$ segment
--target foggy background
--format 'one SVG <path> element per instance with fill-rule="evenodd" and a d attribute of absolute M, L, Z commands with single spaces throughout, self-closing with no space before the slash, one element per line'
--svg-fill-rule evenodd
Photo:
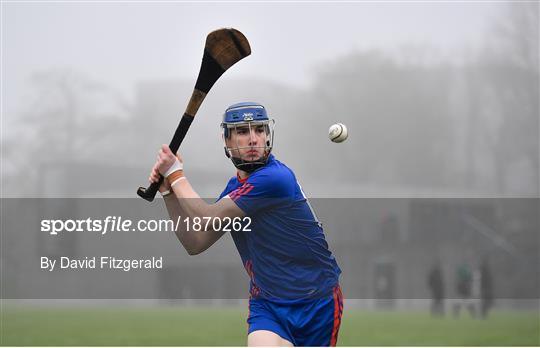
<path fill-rule="evenodd" d="M 144 185 L 160 144 L 168 143 L 189 99 L 199 67 L 206 33 L 227 25 L 241 30 L 251 42 L 253 54 L 226 72 L 206 98 L 181 148 L 189 179 L 202 196 L 215 197 L 235 170 L 223 154 L 218 124 L 225 107 L 237 101 L 252 100 L 262 102 L 276 121 L 275 155 L 294 169 L 308 197 L 539 197 L 538 10 L 537 2 L 411 3 L 199 3 L 13 3 L 2 3 L 2 197 L 134 197 L 137 186 Z M 333 144 L 326 138 L 329 125 L 338 122 L 346 123 L 351 137 L 343 144 Z"/>

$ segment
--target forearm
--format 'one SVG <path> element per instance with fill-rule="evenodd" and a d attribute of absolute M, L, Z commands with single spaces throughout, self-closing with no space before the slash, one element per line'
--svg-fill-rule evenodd
<path fill-rule="evenodd" d="M 181 223 L 177 224 L 177 228 L 174 232 L 180 242 L 187 252 L 191 255 L 197 253 L 198 247 L 198 240 L 196 234 L 193 230 L 187 230 L 185 225 Z M 170 218 L 173 221 L 179 221 L 185 216 L 182 207 L 177 199 L 173 193 L 164 197 L 164 201 Z"/>
<path fill-rule="evenodd" d="M 221 209 L 226 212 L 221 214 L 215 204 L 211 205 L 202 200 L 198 194 L 193 189 L 187 179 L 183 179 L 171 187 L 172 194 L 165 196 L 165 202 L 170 218 L 174 221 L 184 221 L 187 217 L 190 222 L 196 217 L 202 218 L 209 217 L 223 216 L 227 213 L 226 209 Z M 185 223 L 180 223 L 175 233 L 177 237 L 188 253 L 191 255 L 199 254 L 208 248 L 223 235 L 223 231 L 215 231 L 211 229 L 211 225 L 205 224 L 203 226 L 208 226 L 209 230 L 190 228 Z"/>
<path fill-rule="evenodd" d="M 184 178 L 177 182 L 171 189 L 171 191 L 176 198 L 181 208 L 184 217 L 188 217 L 192 219 L 196 217 L 203 218 L 212 218 L 216 217 L 221 218 L 224 216 L 220 216 L 219 211 L 214 204 L 209 204 L 203 200 L 197 192 L 192 187 L 187 178 Z"/>

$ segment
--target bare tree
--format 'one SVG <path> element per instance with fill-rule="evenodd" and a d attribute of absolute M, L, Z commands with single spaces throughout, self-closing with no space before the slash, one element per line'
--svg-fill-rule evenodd
<path fill-rule="evenodd" d="M 128 105 L 110 88 L 74 71 L 66 69 L 60 69 L 34 73 L 30 79 L 30 89 L 25 107 L 20 112 L 16 121 L 12 120 L 10 142 L 5 144 L 5 159 L 14 169 L 12 177 L 25 177 L 25 186 L 18 186 L 17 192 L 21 195 L 21 188 L 32 194 L 38 194 L 44 172 L 35 168 L 56 167 L 60 172 L 75 161 L 100 156 L 92 150 L 123 121 L 122 114 L 126 113 Z M 108 103 L 108 107 L 103 106 Z"/>
<path fill-rule="evenodd" d="M 508 181 L 521 181 L 523 186 L 527 186 L 526 193 L 538 196 L 539 192 L 539 68 L 539 23 L 538 19 L 539 3 L 533 2 L 507 3 L 505 11 L 492 28 L 490 34 L 491 39 L 480 54 L 476 63 L 472 68 L 476 73 L 469 74 L 469 84 L 473 93 L 470 126 L 474 131 L 469 132 L 471 137 L 481 136 L 484 142 L 470 140 L 472 151 L 478 151 L 478 146 L 483 146 L 492 157 L 494 178 L 499 193 L 512 194 Z"/>

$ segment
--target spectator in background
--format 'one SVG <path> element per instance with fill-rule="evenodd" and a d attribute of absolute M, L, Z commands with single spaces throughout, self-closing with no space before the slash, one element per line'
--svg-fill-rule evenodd
<path fill-rule="evenodd" d="M 474 302 L 471 297 L 473 278 L 471 270 L 467 263 L 461 263 L 456 269 L 456 292 L 457 296 L 456 301 L 454 305 L 454 316 L 455 318 L 459 317 L 461 307 L 466 307 L 469 311 L 472 317 L 475 317 L 475 313 Z"/>
<path fill-rule="evenodd" d="M 434 317 L 440 317 L 444 316 L 444 280 L 440 264 L 437 260 L 431 269 L 428 274 L 428 284 L 431 294 L 431 315 Z"/>
<path fill-rule="evenodd" d="M 493 279 L 490 268 L 487 258 L 484 258 L 480 266 L 480 291 L 481 297 L 480 314 L 483 319 L 487 318 L 489 311 L 493 305 Z"/>

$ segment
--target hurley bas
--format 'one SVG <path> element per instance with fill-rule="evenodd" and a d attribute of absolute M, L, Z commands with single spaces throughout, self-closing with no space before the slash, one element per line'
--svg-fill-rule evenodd
<path fill-rule="evenodd" d="M 126 272 L 135 269 L 162 269 L 163 265 L 163 257 L 158 258 L 154 257 L 147 259 L 121 259 L 114 257 L 109 257 L 105 256 L 99 257 L 69 258 L 64 256 L 56 259 L 47 257 L 41 257 L 40 264 L 40 268 L 50 271 L 54 271 L 57 265 L 59 269 L 110 269 L 116 269 L 126 271 Z"/>

